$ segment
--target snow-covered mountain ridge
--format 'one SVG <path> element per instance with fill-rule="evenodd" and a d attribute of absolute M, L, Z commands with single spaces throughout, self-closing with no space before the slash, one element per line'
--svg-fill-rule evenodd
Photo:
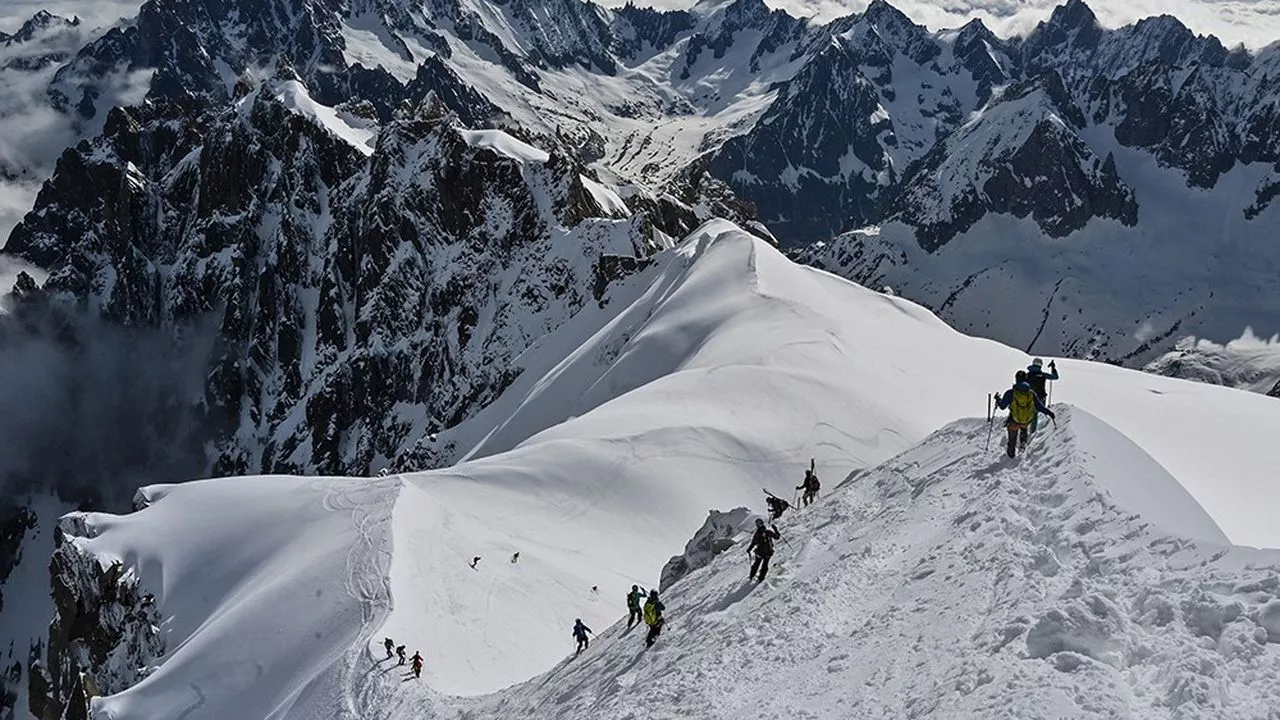
<path fill-rule="evenodd" d="M 1280 560 L 1275 551 L 1232 547 L 1225 537 L 1275 545 L 1265 482 L 1278 458 L 1264 437 L 1279 411 L 1268 397 L 1096 364 L 1064 361 L 1058 394 L 1072 397 L 1018 461 L 986 451 L 986 422 L 950 419 L 981 412 L 980 397 L 1026 359 L 1019 351 L 955 333 L 921 307 L 791 263 L 763 242 L 718 221 L 654 258 L 653 265 L 610 287 L 610 302 L 587 308 L 531 349 L 524 374 L 484 411 L 442 435 L 469 460 L 446 469 L 373 479 L 235 478 L 146 489 L 144 510 L 130 515 L 77 514 L 68 541 L 101 568 L 120 558 L 155 600 L 166 650 L 131 689 L 95 674 L 109 695 L 92 701 L 94 717 L 511 717 L 738 717 L 744 712 L 772 715 L 968 717 L 1256 717 L 1280 697 L 1275 673 Z M 631 583 L 653 584 L 664 561 L 704 519 L 706 507 L 761 506 L 760 486 L 784 492 L 814 456 L 825 485 L 819 505 L 783 516 L 783 537 L 768 583 L 748 587 L 740 551 L 729 551 L 673 585 L 666 594 L 669 624 L 653 650 L 615 623 Z M 385 635 L 428 658 L 420 683 L 380 659 Z M 582 658 L 562 662 L 575 616 L 600 632 Z M 1235 438 L 1232 473 L 1191 445 L 1191 436 L 1204 446 Z"/>

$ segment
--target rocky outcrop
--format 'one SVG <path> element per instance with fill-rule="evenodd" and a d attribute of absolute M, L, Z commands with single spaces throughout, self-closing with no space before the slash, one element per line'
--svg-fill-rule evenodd
<path fill-rule="evenodd" d="M 32 662 L 29 691 L 31 713 L 41 720 L 87 720 L 90 697 L 117 693 L 143 680 L 165 650 L 162 622 L 152 595 L 143 588 L 136 574 L 119 560 L 109 561 L 84 550 L 80 543 L 92 535 L 82 514 L 74 513 L 63 518 L 55 532 L 55 551 L 50 564 L 51 587 L 56 613 L 50 625 L 48 643 L 41 658 Z"/>
<path fill-rule="evenodd" d="M 693 571 L 709 564 L 713 558 L 735 546 L 742 536 L 751 534 L 754 519 L 758 517 L 743 506 L 727 512 L 712 510 L 704 524 L 687 544 L 683 553 L 672 557 L 661 571 L 659 590 L 665 593 L 670 587 Z"/>

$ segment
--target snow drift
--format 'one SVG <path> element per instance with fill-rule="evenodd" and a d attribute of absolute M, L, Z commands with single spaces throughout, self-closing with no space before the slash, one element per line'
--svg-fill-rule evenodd
<path fill-rule="evenodd" d="M 913 446 L 957 417 L 982 415 L 985 394 L 1004 388 L 1028 358 L 1014 349 L 960 335 L 918 306 L 797 264 L 728 223 L 712 221 L 641 273 L 611 287 L 604 307 L 590 305 L 519 358 L 523 373 L 488 409 L 437 439 L 463 461 L 451 468 L 378 480 L 245 478 L 166 488 L 151 508 L 124 518 L 88 515 L 94 550 L 135 567 L 157 594 L 171 648 L 150 677 L 127 691 L 93 701 L 99 717 L 413 717 L 462 711 L 494 717 L 728 717 L 752 707 L 805 709 L 810 717 L 931 715 L 996 716 L 1017 699 L 1016 716 L 1102 716 L 1110 710 L 1244 699 L 1231 712 L 1257 708 L 1277 691 L 1265 671 L 1275 656 L 1250 627 L 1266 628 L 1278 563 L 1274 553 L 1231 548 L 1227 541 L 1279 545 L 1265 485 L 1280 458 L 1264 434 L 1280 420 L 1280 406 L 1263 396 L 1067 360 L 1057 395 L 1078 406 L 1013 466 L 984 449 L 985 422 L 964 420 Z M 624 594 L 633 582 L 655 587 L 661 567 L 706 519 L 708 508 L 762 507 L 762 486 L 788 496 L 813 457 L 829 499 L 783 524 L 792 547 L 777 557 L 777 589 L 746 589 L 732 550 L 677 583 L 668 602 L 673 622 L 650 658 L 615 643 Z M 601 633 L 584 659 L 514 689 L 496 692 L 553 666 L 571 647 L 568 629 L 577 616 Z M 381 657 L 386 635 L 427 657 L 420 684 Z M 1229 468 L 1204 447 L 1231 447 Z M 1220 655 L 1232 673 L 1205 675 Z"/>

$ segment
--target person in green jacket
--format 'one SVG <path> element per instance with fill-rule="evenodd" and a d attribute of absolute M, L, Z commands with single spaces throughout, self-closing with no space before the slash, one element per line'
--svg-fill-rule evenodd
<path fill-rule="evenodd" d="M 633 585 L 626 598 L 629 614 L 627 630 L 630 630 L 634 625 L 642 620 L 641 602 L 646 598 L 646 592 L 637 585 Z"/>

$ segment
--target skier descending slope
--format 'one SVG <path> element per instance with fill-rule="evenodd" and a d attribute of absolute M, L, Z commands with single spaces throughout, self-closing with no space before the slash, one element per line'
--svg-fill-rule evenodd
<path fill-rule="evenodd" d="M 1028 428 L 1035 422 L 1037 412 L 1042 412 L 1055 419 L 1054 413 L 1045 406 L 1027 381 L 1027 372 L 1020 370 L 1016 373 L 1014 386 L 1001 395 L 996 394 L 996 407 L 1001 410 L 1008 408 L 1010 412 L 1005 424 L 1008 432 L 1007 453 L 1010 458 L 1014 457 L 1018 448 L 1025 448 L 1028 437 Z"/>
<path fill-rule="evenodd" d="M 650 591 L 648 599 L 643 608 L 644 619 L 649 628 L 645 643 L 646 647 L 651 647 L 659 636 L 664 622 L 663 612 L 666 608 L 659 598 L 657 589 Z"/>
<path fill-rule="evenodd" d="M 756 580 L 757 570 L 759 574 L 757 582 L 761 582 L 765 579 L 769 566 L 769 561 L 774 551 L 773 542 L 781 537 L 775 526 L 766 527 L 763 519 L 756 518 L 756 530 L 750 545 L 747 550 L 748 554 L 755 553 L 748 580 Z"/>
<path fill-rule="evenodd" d="M 589 642 L 588 633 L 594 632 L 578 618 L 575 622 L 572 633 L 577 641 L 577 648 L 575 655 L 579 653 L 584 649 L 589 648 Z"/>
<path fill-rule="evenodd" d="M 1045 373 L 1042 368 L 1044 362 L 1039 358 L 1035 358 L 1027 369 L 1027 381 L 1041 401 L 1047 406 L 1049 401 L 1046 392 L 1047 381 L 1057 381 L 1059 377 L 1054 361 L 1050 361 L 1049 366 L 1050 373 Z M 1038 417 L 1035 417 L 1030 427 L 1030 433 L 1035 434 L 1037 427 Z"/>

